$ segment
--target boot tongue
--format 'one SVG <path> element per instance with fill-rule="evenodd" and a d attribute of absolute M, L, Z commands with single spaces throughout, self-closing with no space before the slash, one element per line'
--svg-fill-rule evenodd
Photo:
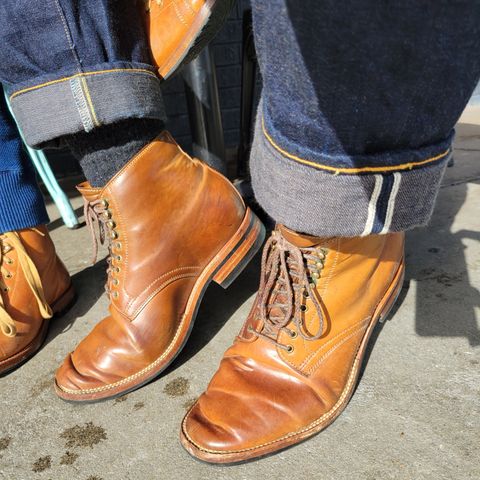
<path fill-rule="evenodd" d="M 85 182 L 78 184 L 76 187 L 77 189 L 86 200 L 90 202 L 97 200 L 101 197 L 101 194 L 103 189 L 99 188 L 95 188 L 91 186 L 89 182 Z"/>
<path fill-rule="evenodd" d="M 326 237 L 317 237 L 305 234 L 299 233 L 289 229 L 283 225 L 277 224 L 277 229 L 286 240 L 292 244 L 300 248 L 312 247 L 321 243 L 327 239 Z"/>

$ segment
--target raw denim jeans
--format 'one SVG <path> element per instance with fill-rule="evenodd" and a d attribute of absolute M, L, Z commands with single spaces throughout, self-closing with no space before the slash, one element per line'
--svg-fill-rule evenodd
<path fill-rule="evenodd" d="M 96 127 L 128 118 L 165 118 L 159 80 L 151 63 L 149 53 L 139 12 L 140 3 L 130 0 L 49 0 L 45 1 L 19 0 L 1 0 L 0 7 L 0 80 L 6 84 L 13 110 L 27 142 L 33 146 L 38 146 L 59 138 L 82 130 L 89 131 Z"/>
<path fill-rule="evenodd" d="M 426 223 L 430 217 L 443 173 L 450 154 L 454 126 L 478 81 L 480 72 L 480 1 L 406 0 L 402 1 L 348 0 L 253 0 L 256 46 L 263 78 L 263 96 L 257 119 L 255 140 L 251 158 L 251 172 L 256 199 L 274 219 L 296 230 L 327 236 L 352 236 L 405 230 Z"/>
<path fill-rule="evenodd" d="M 257 49 L 263 77 L 263 90 L 251 160 L 252 181 L 259 204 L 275 219 L 293 229 L 316 235 L 364 235 L 409 229 L 428 221 L 451 148 L 454 126 L 477 82 L 480 71 L 480 2 L 471 0 L 385 1 L 252 0 Z M 29 144 L 37 145 L 58 139 L 68 134 L 131 117 L 164 118 L 160 88 L 149 58 L 135 2 L 127 0 L 52 0 L 41 2 L 4 0 L 0 5 L 0 80 L 7 82 L 13 108 Z"/>

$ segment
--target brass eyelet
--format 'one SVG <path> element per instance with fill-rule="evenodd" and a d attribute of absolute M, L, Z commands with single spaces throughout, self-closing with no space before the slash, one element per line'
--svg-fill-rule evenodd
<path fill-rule="evenodd" d="M 106 210 L 102 212 L 102 214 L 105 218 L 110 219 L 112 216 L 112 214 L 110 210 Z"/>
<path fill-rule="evenodd" d="M 7 272 L 7 275 L 6 273 L 5 278 L 8 278 L 9 279 L 13 277 L 13 274 L 9 272 Z"/>
<path fill-rule="evenodd" d="M 294 330 L 290 330 L 289 333 L 290 337 L 293 339 L 297 338 L 298 337 L 298 333 L 295 331 Z"/>
<path fill-rule="evenodd" d="M 4 292 L 8 292 L 10 289 L 11 288 L 7 286 L 4 288 L 3 289 Z"/>
<path fill-rule="evenodd" d="M 108 208 L 109 204 L 108 199 L 102 199 L 101 204 L 103 207 Z"/>
<path fill-rule="evenodd" d="M 292 345 L 288 345 L 287 344 L 286 349 L 288 353 L 292 353 L 294 351 L 294 347 Z"/>
<path fill-rule="evenodd" d="M 308 306 L 306 305 L 300 305 L 300 310 L 303 312 L 307 312 L 308 310 Z"/>
<path fill-rule="evenodd" d="M 121 270 L 120 267 L 115 267 L 115 271 L 116 273 L 120 273 Z"/>
<path fill-rule="evenodd" d="M 117 242 L 115 246 L 117 250 L 120 250 L 122 248 L 122 244 L 119 242 Z"/>
<path fill-rule="evenodd" d="M 113 220 L 109 220 L 107 223 L 107 227 L 108 226 L 113 229 L 113 227 L 114 229 L 116 225 L 114 221 Z"/>
<path fill-rule="evenodd" d="M 114 284 L 112 285 L 118 286 L 120 282 L 119 281 L 118 279 L 113 279 L 112 283 Z"/>
<path fill-rule="evenodd" d="M 309 292 L 307 290 L 303 290 L 303 295 L 306 299 L 307 298 L 309 297 Z"/>
<path fill-rule="evenodd" d="M 112 297 L 114 298 L 118 298 L 119 294 L 116 290 L 115 292 L 112 293 Z"/>
<path fill-rule="evenodd" d="M 318 279 L 319 277 L 319 273 L 315 272 L 313 272 L 312 275 L 313 278 Z"/>
<path fill-rule="evenodd" d="M 121 255 L 117 255 L 116 258 L 116 260 L 120 262 L 121 260 L 122 262 L 122 256 Z"/>
<path fill-rule="evenodd" d="M 320 269 L 321 268 L 323 268 L 323 263 L 319 262 L 317 262 L 316 265 L 316 267 Z"/>
<path fill-rule="evenodd" d="M 112 231 L 110 235 L 111 239 L 115 240 L 116 239 L 118 238 L 118 233 L 114 231 Z"/>

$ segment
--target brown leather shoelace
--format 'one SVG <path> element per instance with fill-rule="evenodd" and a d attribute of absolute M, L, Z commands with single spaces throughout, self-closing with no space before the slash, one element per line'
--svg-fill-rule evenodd
<path fill-rule="evenodd" d="M 292 321 L 301 337 L 307 340 L 314 340 L 321 337 L 324 325 L 322 309 L 315 286 L 320 274 L 326 254 L 326 250 L 317 246 L 301 248 L 297 247 L 286 240 L 278 231 L 274 231 L 267 241 L 263 250 L 258 305 L 259 316 L 263 326 L 260 332 L 249 326 L 249 331 L 274 343 L 283 349 L 290 350 L 290 346 L 278 343 L 277 338 L 279 330 L 283 329 L 289 333 L 292 338 L 297 334 L 286 326 Z M 311 299 L 320 321 L 318 331 L 314 334 L 308 332 L 304 323 L 305 306 L 302 301 L 302 297 Z"/>
<path fill-rule="evenodd" d="M 120 262 L 122 257 L 113 253 L 113 241 L 118 239 L 118 234 L 115 229 L 116 225 L 112 217 L 112 213 L 109 207 L 108 200 L 102 199 L 91 201 L 84 199 L 84 215 L 87 226 L 91 233 L 93 249 L 92 264 L 96 262 L 98 251 L 98 243 L 103 246 L 106 238 L 108 238 L 107 275 L 107 280 L 105 287 L 107 294 L 111 293 L 110 285 L 112 281 L 118 284 L 118 280 L 113 278 L 114 274 L 120 272 L 120 267 L 115 265 L 115 261 Z M 98 224 L 98 241 L 95 231 L 95 224 Z M 116 242 L 116 249 L 119 250 L 121 246 L 120 242 Z"/>

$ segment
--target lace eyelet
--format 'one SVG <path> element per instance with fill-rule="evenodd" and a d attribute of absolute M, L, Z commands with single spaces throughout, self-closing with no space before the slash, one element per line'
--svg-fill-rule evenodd
<path fill-rule="evenodd" d="M 113 229 L 114 227 L 115 229 L 116 224 L 113 220 L 109 220 L 107 223 L 107 225 L 108 227 Z"/>
<path fill-rule="evenodd" d="M 117 261 L 121 262 L 122 260 L 122 256 L 121 255 L 117 255 L 116 258 Z"/>
<path fill-rule="evenodd" d="M 122 244 L 119 242 L 117 242 L 115 246 L 116 249 L 119 250 L 122 248 Z"/>
<path fill-rule="evenodd" d="M 300 305 L 300 310 L 303 312 L 307 312 L 308 310 L 308 306 L 306 305 Z"/>
<path fill-rule="evenodd" d="M 8 292 L 10 289 L 11 288 L 7 286 L 4 288 L 3 289 L 4 292 Z"/>
<path fill-rule="evenodd" d="M 9 272 L 7 272 L 7 275 L 6 273 L 5 278 L 8 278 L 9 279 L 13 277 L 13 274 Z"/>
<path fill-rule="evenodd" d="M 108 208 L 109 204 L 108 199 L 102 199 L 101 204 L 104 208 Z"/>
<path fill-rule="evenodd" d="M 115 267 L 115 271 L 116 273 L 120 273 L 121 270 L 120 267 Z"/>
<path fill-rule="evenodd" d="M 288 353 L 292 353 L 294 351 L 294 347 L 292 345 L 288 345 L 286 346 L 286 350 Z"/>
<path fill-rule="evenodd" d="M 118 238 L 118 233 L 114 231 L 112 231 L 110 235 L 110 237 L 114 240 Z"/>
<path fill-rule="evenodd" d="M 309 296 L 310 296 L 308 291 L 306 290 L 303 291 L 303 295 L 305 298 L 309 298 Z"/>
<path fill-rule="evenodd" d="M 9 258 L 6 258 L 6 263 L 10 265 L 12 265 L 14 262 L 14 260 Z"/>
<path fill-rule="evenodd" d="M 321 268 L 323 268 L 323 263 L 319 262 L 317 262 L 316 265 L 316 267 L 320 269 Z"/>
<path fill-rule="evenodd" d="M 112 293 L 112 297 L 116 299 L 117 297 L 118 299 L 119 293 L 116 291 Z"/>
<path fill-rule="evenodd" d="M 113 279 L 112 283 L 113 283 L 114 286 L 118 286 L 120 282 L 119 281 L 118 279 Z"/>
<path fill-rule="evenodd" d="M 290 330 L 289 333 L 290 337 L 293 339 L 297 338 L 298 337 L 298 333 L 295 331 L 294 330 Z"/>

